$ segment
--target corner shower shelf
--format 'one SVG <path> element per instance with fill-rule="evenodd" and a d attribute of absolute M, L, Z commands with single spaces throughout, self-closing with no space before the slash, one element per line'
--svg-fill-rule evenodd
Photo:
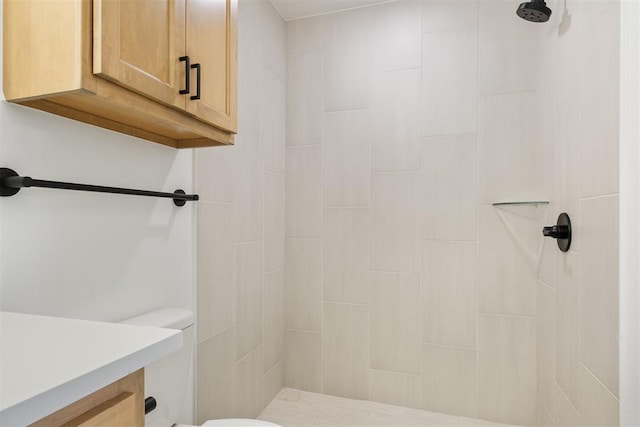
<path fill-rule="evenodd" d="M 525 206 L 529 206 L 548 205 L 550 201 L 508 201 L 504 202 L 496 202 L 492 203 L 492 206 L 519 206 L 517 205 Z"/>

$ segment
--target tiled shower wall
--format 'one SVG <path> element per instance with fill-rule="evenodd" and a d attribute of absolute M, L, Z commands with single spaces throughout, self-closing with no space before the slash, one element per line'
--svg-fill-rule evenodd
<path fill-rule="evenodd" d="M 618 0 L 582 1 L 555 1 L 548 3 L 557 13 L 542 30 L 540 36 L 539 103 L 545 148 L 540 154 L 541 167 L 556 177 L 548 183 L 553 202 L 550 211 L 552 219 L 565 210 L 571 216 L 576 232 L 570 252 L 563 254 L 555 250 L 545 250 L 546 274 L 540 274 L 538 282 L 538 425 L 619 425 L 618 285 L 619 239 L 618 211 L 619 207 L 619 88 L 620 4 Z"/>
<path fill-rule="evenodd" d="M 239 5 L 239 56 L 238 60 L 239 128 L 235 147 L 215 147 L 195 150 L 196 189 L 200 195 L 197 216 L 197 421 L 201 423 L 211 418 L 256 417 L 282 387 L 284 350 L 283 345 L 284 234 L 285 214 L 285 172 L 286 24 L 268 0 L 240 0 Z"/>
<path fill-rule="evenodd" d="M 589 277 L 584 279 L 582 299 L 596 317 L 583 323 L 582 342 L 603 347 L 597 352 L 582 352 L 593 371 L 572 364 L 570 384 L 579 383 L 589 404 L 582 421 L 589 423 L 590 411 L 607 404 L 597 376 L 575 376 L 589 373 L 613 380 L 614 326 L 611 322 L 614 293 L 609 294 L 597 286 L 604 280 L 617 287 L 613 261 L 618 247 L 605 234 L 616 230 L 617 197 L 597 197 L 616 192 L 617 165 L 611 162 L 617 151 L 609 109 L 603 129 L 595 118 L 601 97 L 611 104 L 617 75 L 601 61 L 618 46 L 606 37 L 588 34 L 599 55 L 589 59 L 599 91 L 585 95 L 589 147 L 571 146 L 572 155 L 556 155 L 556 127 L 549 128 L 549 116 L 561 112 L 559 103 L 549 109 L 546 103 L 560 75 L 566 85 L 575 85 L 580 68 L 574 50 L 565 46 L 564 74 L 545 68 L 563 43 L 558 35 L 548 50 L 541 32 L 554 30 L 517 19 L 514 2 L 506 0 L 404 0 L 287 23 L 286 267 L 284 297 L 285 354 L 284 374 L 286 386 L 352 398 L 366 399 L 503 422 L 531 425 L 549 412 L 535 409 L 548 398 L 543 379 L 551 375 L 547 361 L 551 306 L 547 298 L 556 292 L 556 267 L 567 261 L 574 278 L 581 267 Z M 555 254 L 552 240 L 543 245 L 540 229 L 545 222 L 553 223 L 559 210 L 566 210 L 583 226 L 569 259 Z M 569 363 L 575 361 L 576 324 L 568 324 L 552 341 Z M 575 312 L 559 310 L 575 322 L 577 283 L 557 294 Z M 492 201 L 551 200 L 553 204 L 497 208 Z M 561 205 L 557 180 L 581 193 Z M 590 243 L 589 264 L 578 267 L 576 250 Z M 617 34 L 615 24 L 594 21 L 593 28 Z M 583 9 L 595 14 L 601 2 L 582 2 Z M 562 16 L 563 2 L 556 2 L 553 13 Z M 605 226 L 595 220 L 610 218 Z"/>

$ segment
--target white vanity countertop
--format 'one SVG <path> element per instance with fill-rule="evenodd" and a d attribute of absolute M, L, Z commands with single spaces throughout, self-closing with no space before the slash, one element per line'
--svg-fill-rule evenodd
<path fill-rule="evenodd" d="M 34 422 L 178 349 L 182 346 L 182 332 L 178 330 L 164 329 L 148 327 L 5 312 L 0 312 L 0 425 L 4 427 L 23 426 Z"/>

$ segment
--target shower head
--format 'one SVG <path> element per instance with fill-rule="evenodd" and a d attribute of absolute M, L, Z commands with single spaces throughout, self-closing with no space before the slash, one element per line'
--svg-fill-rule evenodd
<path fill-rule="evenodd" d="M 547 6 L 544 0 L 532 0 L 532 1 L 521 3 L 516 12 L 519 17 L 528 21 L 538 23 L 547 22 L 552 12 Z"/>

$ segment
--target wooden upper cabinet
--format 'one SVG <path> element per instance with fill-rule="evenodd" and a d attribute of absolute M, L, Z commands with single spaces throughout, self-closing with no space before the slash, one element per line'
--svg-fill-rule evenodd
<path fill-rule="evenodd" d="M 235 99 L 236 89 L 237 38 L 236 34 L 237 0 L 94 0 L 93 24 L 94 28 L 94 48 L 93 67 L 94 73 L 156 100 L 181 109 L 203 121 L 228 131 L 235 132 L 237 128 Z"/>
<path fill-rule="evenodd" d="M 94 43 L 93 70 L 96 75 L 109 79 L 133 90 L 169 105 L 185 109 L 185 95 L 179 93 L 185 77 L 184 69 L 178 66 L 179 58 L 185 56 L 185 5 L 183 0 L 94 0 L 93 19 L 93 37 Z"/>
<path fill-rule="evenodd" d="M 237 131 L 236 111 L 237 75 L 237 32 L 236 28 L 237 12 L 237 0 L 186 0 L 186 50 L 196 71 L 191 76 L 192 83 L 196 78 L 196 87 L 192 86 L 191 95 L 187 103 L 187 111 L 200 119 L 230 131 Z M 201 72 L 200 91 L 200 99 L 191 99 L 197 96 L 197 72 Z"/>
<path fill-rule="evenodd" d="M 3 0 L 3 89 L 7 100 L 77 120 L 178 148 L 198 147 L 233 143 L 237 127 L 237 0 Z"/>

